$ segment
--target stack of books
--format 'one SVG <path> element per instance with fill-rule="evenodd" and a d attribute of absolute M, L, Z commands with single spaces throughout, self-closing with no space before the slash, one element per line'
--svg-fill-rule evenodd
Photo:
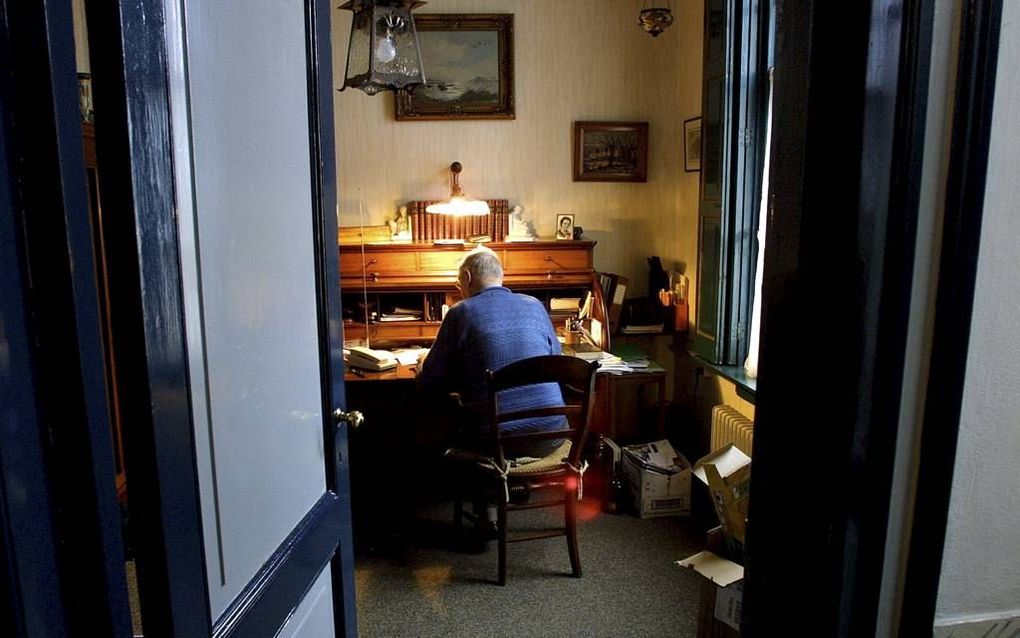
<path fill-rule="evenodd" d="M 604 361 L 616 358 L 612 355 L 603 351 L 598 347 L 586 342 L 580 342 L 562 345 L 563 354 L 576 357 L 588 361 Z"/>

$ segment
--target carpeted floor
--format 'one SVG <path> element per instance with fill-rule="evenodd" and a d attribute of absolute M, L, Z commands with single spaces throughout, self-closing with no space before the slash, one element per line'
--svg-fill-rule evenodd
<path fill-rule="evenodd" d="M 579 510 L 579 544 L 584 577 L 572 578 L 564 537 L 508 545 L 508 581 L 505 587 L 496 586 L 496 542 L 457 541 L 452 532 L 452 507 L 449 503 L 420 508 L 403 541 L 373 543 L 356 559 L 358 624 L 361 637 L 434 636 L 555 637 L 696 636 L 699 577 L 673 563 L 703 548 L 704 533 L 682 518 L 639 519 L 629 514 L 610 515 L 599 512 L 596 503 L 586 498 Z M 559 509 L 518 512 L 511 515 L 511 529 L 536 529 L 562 518 Z"/>

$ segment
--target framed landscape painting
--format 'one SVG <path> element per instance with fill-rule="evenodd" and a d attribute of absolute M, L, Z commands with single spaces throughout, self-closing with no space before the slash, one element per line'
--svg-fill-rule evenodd
<path fill-rule="evenodd" d="M 513 14 L 415 14 L 415 21 L 427 84 L 409 89 L 400 89 L 395 94 L 397 120 L 480 119 L 514 119 Z"/>
<path fill-rule="evenodd" d="M 573 181 L 584 181 L 647 182 L 648 122 L 575 122 L 573 136 Z"/>

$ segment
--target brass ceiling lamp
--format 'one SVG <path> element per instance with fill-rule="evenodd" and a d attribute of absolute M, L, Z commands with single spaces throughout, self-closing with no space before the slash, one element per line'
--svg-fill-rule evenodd
<path fill-rule="evenodd" d="M 352 11 L 353 16 L 344 85 L 340 90 L 351 88 L 360 89 L 371 96 L 381 91 L 400 89 L 426 83 L 412 10 L 427 3 L 417 0 L 350 0 L 339 8 Z"/>
<path fill-rule="evenodd" d="M 644 0 L 645 3 L 639 14 L 639 23 L 643 30 L 650 34 L 652 37 L 656 37 L 671 25 L 673 21 L 669 0 L 666 0 L 666 6 L 651 7 L 647 7 L 649 0 Z"/>
<path fill-rule="evenodd" d="M 458 216 L 477 216 L 488 215 L 490 211 L 488 204 L 483 200 L 477 200 L 466 197 L 459 181 L 459 175 L 463 169 L 461 163 L 455 161 L 450 166 L 451 193 L 449 199 L 428 206 L 425 212 Z"/>

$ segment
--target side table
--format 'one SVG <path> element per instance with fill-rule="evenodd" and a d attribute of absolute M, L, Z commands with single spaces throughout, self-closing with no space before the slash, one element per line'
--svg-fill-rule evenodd
<path fill-rule="evenodd" d="M 602 433 L 614 439 L 618 437 L 617 416 L 617 394 L 623 386 L 636 386 L 641 390 L 648 385 L 655 385 L 657 390 L 657 431 L 659 438 L 665 438 L 666 390 L 667 371 L 656 362 L 650 360 L 647 368 L 637 369 L 629 373 L 615 374 L 605 372 L 596 374 L 596 403 L 594 417 L 593 432 Z"/>

